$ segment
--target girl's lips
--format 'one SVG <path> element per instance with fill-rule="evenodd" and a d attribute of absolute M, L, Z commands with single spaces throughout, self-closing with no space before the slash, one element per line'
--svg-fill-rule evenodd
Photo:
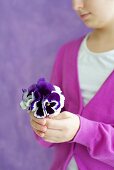
<path fill-rule="evenodd" d="M 86 14 L 82 14 L 79 16 L 83 19 L 87 19 L 87 17 L 91 14 L 89 13 L 84 13 Z"/>

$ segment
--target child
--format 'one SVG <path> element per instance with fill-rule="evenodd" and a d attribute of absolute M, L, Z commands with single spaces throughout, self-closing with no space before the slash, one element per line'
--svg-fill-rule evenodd
<path fill-rule="evenodd" d="M 75 170 L 77 165 L 79 170 L 114 170 L 114 0 L 73 0 L 73 7 L 87 27 L 92 28 L 93 31 L 85 36 L 77 40 L 74 40 L 62 46 L 57 56 L 52 75 L 51 82 L 61 88 L 66 98 L 65 103 L 64 111 L 59 114 L 58 116 L 53 119 L 46 118 L 38 120 L 31 115 L 31 125 L 36 135 L 36 137 L 40 143 L 47 147 L 55 146 L 55 158 L 51 170 Z M 74 165 L 74 159 L 76 162 Z"/>

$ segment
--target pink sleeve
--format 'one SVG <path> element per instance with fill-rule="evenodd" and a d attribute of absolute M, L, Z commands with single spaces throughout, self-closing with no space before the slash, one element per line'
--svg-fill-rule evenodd
<path fill-rule="evenodd" d="M 114 167 L 114 126 L 113 126 L 109 124 L 102 123 L 93 121 L 80 116 L 80 119 L 81 123 L 80 128 L 76 136 L 75 136 L 71 142 L 76 142 L 83 145 L 87 147 L 89 153 L 93 158 L 103 162 L 113 167 Z"/>
<path fill-rule="evenodd" d="M 56 57 L 55 63 L 54 63 L 52 72 L 50 82 L 54 85 L 56 85 L 60 87 L 61 89 L 62 87 L 61 86 L 62 82 L 61 84 L 62 80 L 62 61 L 64 53 L 64 45 L 59 51 Z M 36 134 L 35 132 L 36 139 L 37 139 L 39 143 L 45 147 L 52 147 L 52 146 L 56 144 L 54 143 L 46 142 L 45 140 L 37 135 Z"/>
<path fill-rule="evenodd" d="M 36 138 L 36 140 L 37 140 L 39 144 L 43 145 L 43 146 L 48 148 L 53 146 L 55 144 L 53 143 L 47 142 L 42 139 L 44 138 L 39 137 L 34 131 L 34 134 Z"/>

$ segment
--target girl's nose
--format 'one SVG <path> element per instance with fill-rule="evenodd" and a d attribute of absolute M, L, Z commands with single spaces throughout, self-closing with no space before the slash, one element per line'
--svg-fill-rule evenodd
<path fill-rule="evenodd" d="M 73 8 L 75 10 L 79 10 L 79 9 L 84 7 L 84 0 L 72 0 Z"/>

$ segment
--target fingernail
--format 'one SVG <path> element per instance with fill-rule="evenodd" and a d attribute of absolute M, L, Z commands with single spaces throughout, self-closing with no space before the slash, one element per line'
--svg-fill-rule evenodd
<path fill-rule="evenodd" d="M 46 132 L 47 128 L 45 125 L 44 131 Z"/>
<path fill-rule="evenodd" d="M 40 133 L 42 134 L 39 136 L 44 137 L 44 133 Z"/>
<path fill-rule="evenodd" d="M 47 124 L 46 123 L 46 119 L 43 120 L 43 125 Z"/>

